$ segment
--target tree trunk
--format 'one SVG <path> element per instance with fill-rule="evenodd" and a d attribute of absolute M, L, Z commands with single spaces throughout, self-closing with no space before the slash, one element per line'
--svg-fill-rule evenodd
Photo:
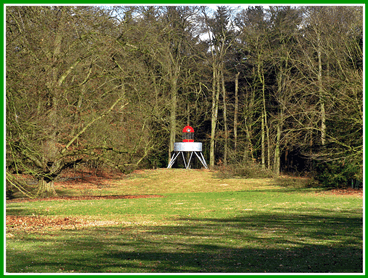
<path fill-rule="evenodd" d="M 228 147 L 228 134 L 227 115 L 227 105 L 226 92 L 224 80 L 224 75 L 222 70 L 221 75 L 222 86 L 223 100 L 223 108 L 224 126 L 225 137 L 224 140 L 224 163 L 225 167 L 227 165 Z"/>
<path fill-rule="evenodd" d="M 59 110 L 59 101 L 60 95 L 59 89 L 62 84 L 64 79 L 58 82 L 58 76 L 60 75 L 60 71 L 58 67 L 53 67 L 49 70 L 50 74 L 48 77 L 48 81 L 45 84 L 48 90 L 48 100 L 47 104 L 48 114 L 46 119 L 47 125 L 47 131 L 48 135 L 43 143 L 43 154 L 42 160 L 43 168 L 46 169 L 49 167 L 47 165 L 54 162 L 58 153 L 57 141 L 57 133 L 59 121 L 59 116 L 58 118 Z M 65 9 L 61 9 L 61 16 L 54 42 L 54 47 L 52 55 L 50 58 L 56 65 L 60 57 L 63 32 L 63 22 L 65 13 Z M 46 181 L 43 178 L 39 180 L 39 189 L 37 195 L 52 192 L 52 194 L 57 193 L 48 186 Z"/>
<path fill-rule="evenodd" d="M 266 135 L 267 121 L 266 107 L 265 90 L 265 82 L 263 73 L 261 72 L 261 68 L 262 64 L 260 62 L 258 65 L 258 77 L 262 85 L 262 90 L 261 88 L 262 93 L 262 97 L 263 105 L 262 110 L 261 129 L 261 156 L 262 168 L 265 169 L 266 163 L 265 165 L 266 148 L 265 144 L 266 140 L 265 140 Z"/>
<path fill-rule="evenodd" d="M 250 92 L 247 91 L 246 96 L 247 101 L 246 102 L 246 109 L 244 117 L 244 124 L 246 136 L 246 141 L 244 151 L 243 161 L 247 163 L 249 158 L 251 158 L 253 162 L 254 160 L 254 150 L 252 142 L 253 136 L 253 132 L 252 128 L 253 124 L 255 109 L 255 90 L 251 88 Z M 253 74 L 254 76 L 254 72 L 253 70 Z"/>
<path fill-rule="evenodd" d="M 323 92 L 322 71 L 322 67 L 321 40 L 319 32 L 317 37 L 318 45 L 318 54 L 317 52 L 318 58 L 318 88 L 320 101 L 321 109 L 320 107 L 321 119 L 321 142 L 322 146 L 325 145 L 326 137 L 326 119 L 325 106 Z"/>
<path fill-rule="evenodd" d="M 218 114 L 219 96 L 220 92 L 219 83 L 219 74 L 217 66 L 216 66 L 214 62 L 213 74 L 212 91 L 212 99 L 211 120 L 211 128 L 210 149 L 210 165 L 212 168 L 215 164 L 215 143 L 216 127 Z"/>
<path fill-rule="evenodd" d="M 275 147 L 274 160 L 274 171 L 277 176 L 279 176 L 280 172 L 280 165 L 281 167 L 280 160 L 280 148 L 281 130 L 281 121 L 278 121 L 277 126 L 276 143 Z"/>
<path fill-rule="evenodd" d="M 283 71 L 283 67 L 280 65 L 279 69 L 279 73 L 277 77 L 277 87 L 278 85 L 277 93 L 279 105 L 278 112 L 278 118 L 276 124 L 277 124 L 276 129 L 276 141 L 274 153 L 274 171 L 277 176 L 281 175 L 280 174 L 281 164 L 281 150 L 280 152 L 281 146 L 280 148 L 281 140 L 281 135 L 283 127 L 284 119 L 284 108 L 282 103 L 285 102 L 285 84 Z"/>
<path fill-rule="evenodd" d="M 264 111 L 262 111 L 261 128 L 261 165 L 264 170 L 265 168 L 265 130 Z"/>
<path fill-rule="evenodd" d="M 239 71 L 236 75 L 235 82 L 235 99 L 234 116 L 234 148 L 235 152 L 237 148 L 237 133 L 238 117 L 239 101 L 238 96 L 239 80 L 239 76 L 240 72 Z"/>
<path fill-rule="evenodd" d="M 45 178 L 41 178 L 38 182 L 38 189 L 37 196 L 42 197 L 58 196 L 57 195 L 57 194 L 54 187 L 54 181 L 46 180 Z"/>
<path fill-rule="evenodd" d="M 271 149 L 270 134 L 269 127 L 267 121 L 267 115 L 265 111 L 265 122 L 266 130 L 267 146 L 267 168 L 270 169 L 271 169 Z"/>
<path fill-rule="evenodd" d="M 170 112 L 170 134 L 169 153 L 169 160 L 171 160 L 171 154 L 174 150 L 174 144 L 176 140 L 176 117 L 177 97 L 177 80 L 175 75 L 171 80 L 171 104 L 170 102 L 171 107 Z"/>
<path fill-rule="evenodd" d="M 254 162 L 254 150 L 252 142 L 252 131 L 250 126 L 251 125 L 247 123 L 247 118 L 245 118 L 244 121 L 245 121 L 246 135 L 246 141 L 244 151 L 243 161 L 247 163 L 250 157 Z"/>

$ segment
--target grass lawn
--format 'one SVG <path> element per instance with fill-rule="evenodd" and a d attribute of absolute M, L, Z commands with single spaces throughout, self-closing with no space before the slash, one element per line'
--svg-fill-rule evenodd
<path fill-rule="evenodd" d="M 306 188 L 303 180 L 241 179 L 219 179 L 213 172 L 196 170 L 160 169 L 140 172 L 123 179 L 109 181 L 103 186 L 91 187 L 89 193 L 96 196 L 117 195 L 160 194 L 161 198 L 36 201 L 32 202 L 8 203 L 6 207 L 7 216 L 13 216 L 20 220 L 33 218 L 40 222 L 31 227 L 21 223 L 16 227 L 8 224 L 6 242 L 6 272 L 11 273 L 195 273 L 203 272 L 225 273 L 363 273 L 363 197 L 356 195 L 338 195 L 314 188 Z M 65 185 L 57 185 L 58 193 L 79 194 Z"/>

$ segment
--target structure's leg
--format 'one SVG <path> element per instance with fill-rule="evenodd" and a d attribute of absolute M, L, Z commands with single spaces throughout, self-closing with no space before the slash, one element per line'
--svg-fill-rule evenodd
<path fill-rule="evenodd" d="M 206 162 L 202 153 L 201 151 L 200 154 L 204 163 L 205 168 L 208 169 L 208 166 Z"/>
<path fill-rule="evenodd" d="M 180 152 L 182 153 L 182 156 L 184 163 L 186 169 L 187 167 L 186 161 L 184 156 L 184 152 Z"/>
<path fill-rule="evenodd" d="M 191 160 L 193 153 L 192 151 L 189 158 L 188 164 L 186 168 L 187 169 L 189 169 Z"/>
<path fill-rule="evenodd" d="M 201 157 L 196 153 L 198 152 L 194 152 L 198 158 L 201 162 L 203 166 L 207 169 L 208 169 L 208 167 L 201 152 L 200 151 Z"/>
<path fill-rule="evenodd" d="M 167 168 L 171 168 L 174 160 L 175 153 L 174 153 L 171 158 L 167 167 Z"/>
<path fill-rule="evenodd" d="M 167 168 L 171 168 L 173 165 L 175 161 L 180 153 L 179 151 L 178 153 L 174 154 L 176 153 L 173 154 L 169 164 Z"/>

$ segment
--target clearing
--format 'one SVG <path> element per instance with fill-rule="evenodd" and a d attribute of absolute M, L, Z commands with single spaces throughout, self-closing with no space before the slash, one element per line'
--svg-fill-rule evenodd
<path fill-rule="evenodd" d="M 158 169 L 138 171 L 130 175 L 107 175 L 95 176 L 90 173 L 72 172 L 62 177 L 55 187 L 59 197 L 33 200 L 23 199 L 8 200 L 6 207 L 6 271 L 10 273 L 126 273 L 197 273 L 201 272 L 216 273 L 363 273 L 363 190 L 324 190 L 320 188 L 309 188 L 307 179 L 285 177 L 277 179 L 220 179 L 215 172 L 204 170 Z"/>

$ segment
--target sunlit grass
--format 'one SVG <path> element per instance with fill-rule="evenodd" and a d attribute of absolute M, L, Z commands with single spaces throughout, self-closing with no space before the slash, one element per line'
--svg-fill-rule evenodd
<path fill-rule="evenodd" d="M 292 187 L 279 186 L 272 180 L 253 181 L 237 179 L 220 180 L 207 171 L 186 171 L 174 170 L 148 171 L 111 184 L 111 193 L 121 191 L 119 195 L 134 194 L 162 194 L 164 198 L 97 200 L 12 203 L 7 205 L 7 215 L 42 215 L 50 217 L 63 216 L 104 221 L 113 220 L 115 224 L 101 227 L 70 228 L 66 230 L 50 230 L 44 228 L 30 232 L 12 230 L 12 237 L 7 238 L 7 272 L 87 272 L 92 273 L 107 272 L 131 273 L 180 272 L 236 272 L 249 273 L 280 272 L 293 273 L 362 272 L 362 198 L 354 196 L 338 196 L 322 194 L 313 189 L 298 186 Z M 182 177 L 189 175 L 194 181 L 183 181 L 172 174 Z"/>
<path fill-rule="evenodd" d="M 184 169 L 159 169 L 157 170 L 145 170 L 138 174 L 135 174 L 126 179 L 118 181 L 114 181 L 109 189 L 110 192 L 117 192 L 112 188 L 123 190 L 124 194 L 151 194 L 174 193 L 205 192 L 220 192 L 233 191 L 248 190 L 275 189 L 280 187 L 275 185 L 272 179 L 219 179 L 214 172 L 203 170 L 192 170 L 188 171 Z"/>

